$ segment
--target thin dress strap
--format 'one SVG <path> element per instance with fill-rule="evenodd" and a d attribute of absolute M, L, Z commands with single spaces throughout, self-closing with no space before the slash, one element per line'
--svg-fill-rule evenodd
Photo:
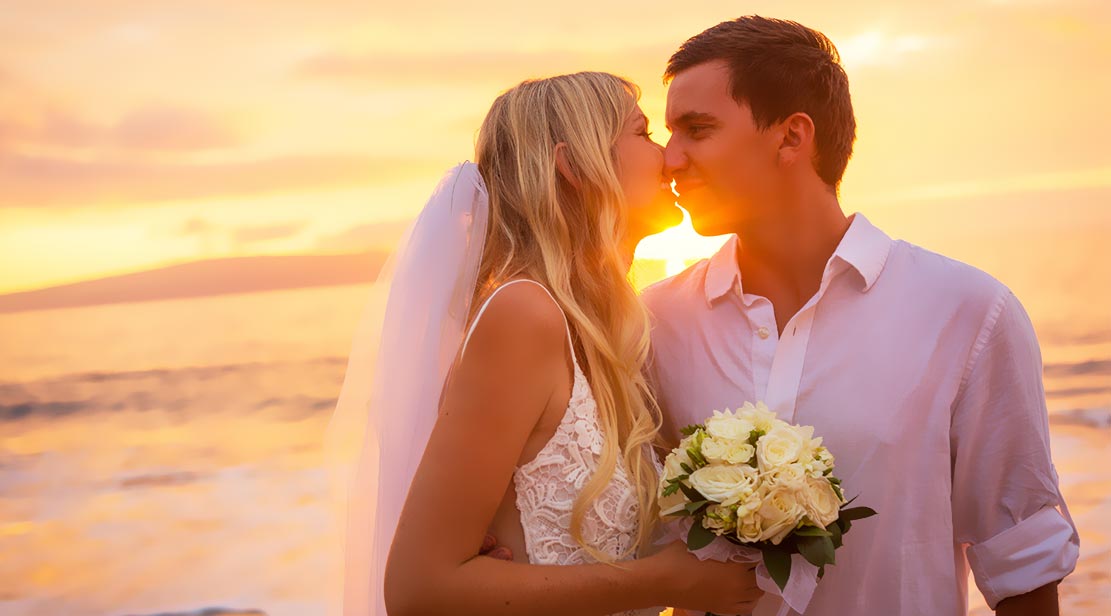
<path fill-rule="evenodd" d="M 577 361 L 568 321 L 566 315 L 556 299 L 549 289 L 542 284 L 530 279 L 516 279 L 499 286 L 485 301 L 477 313 L 468 330 L 461 349 L 460 358 L 465 353 L 467 345 L 482 315 L 496 294 L 506 288 L 514 284 L 524 282 L 531 283 L 543 289 L 557 306 L 563 316 L 566 330 L 569 347 L 572 357 L 573 362 L 577 365 Z"/>

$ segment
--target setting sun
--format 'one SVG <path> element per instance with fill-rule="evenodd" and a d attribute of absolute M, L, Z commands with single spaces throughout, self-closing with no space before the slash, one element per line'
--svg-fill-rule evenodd
<path fill-rule="evenodd" d="M 690 265 L 700 260 L 711 256 L 718 251 L 729 236 L 704 237 L 698 234 L 693 227 L 689 213 L 683 209 L 683 222 L 660 233 L 647 237 L 639 243 L 635 252 L 635 261 L 632 273 L 634 285 L 641 289 L 662 279 L 677 274 Z"/>

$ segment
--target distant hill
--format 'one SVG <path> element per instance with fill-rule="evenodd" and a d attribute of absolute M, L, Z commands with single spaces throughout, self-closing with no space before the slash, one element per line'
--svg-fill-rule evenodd
<path fill-rule="evenodd" d="M 136 302 L 275 290 L 373 282 L 387 257 L 385 253 L 365 253 L 333 255 L 267 256 L 214 259 L 175 265 L 157 269 L 23 292 L 0 295 L 0 313 L 117 303 Z"/>

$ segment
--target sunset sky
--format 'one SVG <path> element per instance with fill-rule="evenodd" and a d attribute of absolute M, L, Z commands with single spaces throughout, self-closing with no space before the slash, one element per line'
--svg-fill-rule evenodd
<path fill-rule="evenodd" d="M 628 76 L 644 88 L 643 106 L 664 143 L 662 69 L 670 53 L 687 37 L 742 12 L 795 19 L 825 32 L 840 48 L 850 79 L 859 126 L 858 143 L 843 186 L 842 203 L 906 235 L 915 229 L 995 229 L 1027 224 L 1052 251 L 1058 228 L 1080 229 L 1099 247 L 1111 226 L 1111 2 L 1097 1 L 762 2 L 462 2 L 387 2 L 343 0 L 38 1 L 6 4 L 0 19 L 0 294 L 200 259 L 238 255 L 345 252 L 392 242 L 447 167 L 472 156 L 474 133 L 496 93 L 524 78 L 585 69 L 606 70 Z M 645 255 L 677 260 L 696 248 L 680 241 L 645 245 Z"/>

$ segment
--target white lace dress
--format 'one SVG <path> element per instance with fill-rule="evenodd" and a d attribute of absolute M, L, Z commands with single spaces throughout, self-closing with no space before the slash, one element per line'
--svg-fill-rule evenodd
<path fill-rule="evenodd" d="M 597 467 L 604 439 L 597 415 L 597 406 L 589 384 L 577 361 L 572 344 L 571 350 L 574 367 L 574 384 L 566 412 L 554 434 L 533 460 L 517 468 L 514 474 L 514 482 L 529 563 L 545 565 L 575 565 L 597 562 L 574 540 L 570 532 L 572 509 L 578 495 Z M 584 517 L 582 528 L 584 541 L 618 560 L 635 540 L 638 530 L 638 501 L 624 466 L 618 463 L 608 486 L 594 502 Z M 656 616 L 662 608 L 622 612 L 620 616 Z M 505 284 L 494 293 L 515 282 L 529 282 L 548 289 L 531 280 L 518 280 Z"/>

